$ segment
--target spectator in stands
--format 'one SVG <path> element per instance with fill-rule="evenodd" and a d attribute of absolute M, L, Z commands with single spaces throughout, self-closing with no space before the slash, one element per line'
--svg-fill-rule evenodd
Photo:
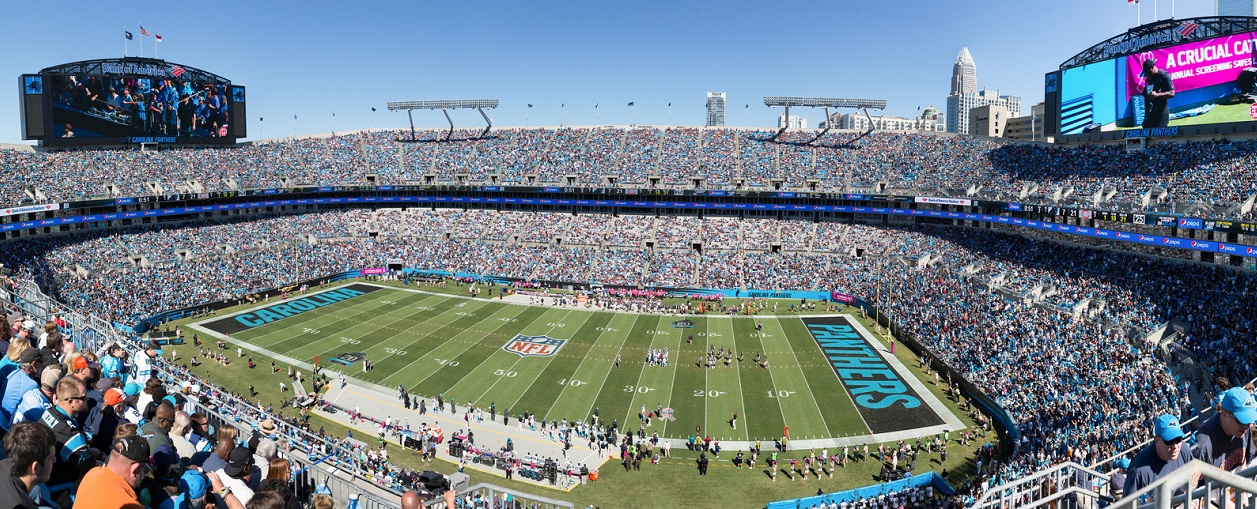
<path fill-rule="evenodd" d="M 196 454 L 196 449 L 189 439 L 194 427 L 191 417 L 187 412 L 180 410 L 175 413 L 175 421 L 172 427 L 169 435 L 177 453 L 186 463 L 192 456 Z"/>
<path fill-rule="evenodd" d="M 93 468 L 83 478 L 78 491 L 92 495 L 78 498 L 73 509 L 143 509 L 137 498 L 136 489 L 152 468 L 151 452 L 147 440 L 137 435 L 128 435 L 115 441 L 105 465 Z"/>
<path fill-rule="evenodd" d="M 415 490 L 409 490 L 404 492 L 401 498 L 401 509 L 418 509 L 422 508 L 424 504 L 430 501 Z M 451 489 L 445 491 L 442 495 L 446 507 L 456 507 L 456 493 Z"/>
<path fill-rule="evenodd" d="M 280 495 L 283 501 L 283 509 L 300 509 L 300 504 L 294 493 L 294 486 L 289 482 L 284 481 L 278 478 L 269 478 L 262 482 L 259 488 L 255 493 L 254 498 L 263 493 L 274 493 Z M 288 460 L 276 460 L 282 461 L 286 464 Z"/>
<path fill-rule="evenodd" d="M 0 508 L 7 509 L 21 508 L 33 509 L 48 505 L 35 503 L 32 497 L 38 497 L 40 493 L 46 493 L 47 489 L 43 484 L 48 481 L 56 456 L 56 440 L 49 428 L 41 423 L 35 422 L 15 424 L 4 438 L 3 445 L 6 458 L 0 462 L 0 473 L 8 472 L 9 478 L 8 482 L 0 482 Z"/>
<path fill-rule="evenodd" d="M 330 495 L 320 493 L 311 497 L 310 505 L 311 509 L 334 509 L 335 503 Z"/>
<path fill-rule="evenodd" d="M 104 407 L 100 413 L 100 420 L 97 433 L 93 435 L 91 446 L 98 450 L 107 450 L 114 439 L 115 431 L 121 423 L 127 422 L 124 416 L 127 408 L 127 398 L 121 389 L 111 387 L 104 392 Z"/>
<path fill-rule="evenodd" d="M 6 432 L 12 423 L 14 413 L 22 397 L 27 391 L 38 388 L 37 378 L 42 367 L 38 350 L 29 347 L 22 352 L 19 358 L 19 369 L 10 372 L 5 382 L 5 390 L 3 400 L 0 400 L 0 425 Z"/>
<path fill-rule="evenodd" d="M 1185 435 L 1177 418 L 1167 413 L 1156 418 L 1154 425 L 1154 441 L 1139 452 L 1131 462 L 1123 492 L 1128 496 L 1149 485 L 1187 463 L 1192 457 L 1191 445 L 1184 443 Z"/>
<path fill-rule="evenodd" d="M 108 353 L 100 362 L 102 369 L 102 378 L 114 378 L 123 381 L 127 381 L 126 371 L 126 367 L 123 361 L 125 354 L 124 348 L 121 345 L 115 344 L 108 348 Z"/>
<path fill-rule="evenodd" d="M 145 423 L 140 429 L 140 434 L 150 441 L 150 449 L 155 450 L 164 446 L 174 450 L 174 444 L 170 436 L 170 431 L 173 427 L 175 418 L 175 413 L 174 406 L 168 401 L 163 401 L 157 405 L 156 412 L 153 419 Z"/>
<path fill-rule="evenodd" d="M 6 379 L 9 373 L 18 369 L 21 354 L 26 348 L 30 347 L 29 341 L 25 339 L 15 339 L 8 342 L 8 347 L 5 356 L 0 361 L 0 380 Z"/>
<path fill-rule="evenodd" d="M 178 487 L 179 494 L 168 504 L 163 503 L 153 509 L 199 509 L 204 507 L 206 502 L 206 496 L 209 491 L 209 482 L 204 473 L 194 470 L 188 470 L 183 473 L 179 480 Z"/>
<path fill-rule="evenodd" d="M 264 492 L 259 494 L 254 495 L 249 502 L 245 505 L 246 509 L 285 509 L 286 505 L 281 495 L 275 492 Z"/>
<path fill-rule="evenodd" d="M 19 403 L 14 412 L 13 419 L 14 424 L 27 421 L 37 421 L 51 405 L 56 396 L 57 385 L 62 377 L 62 371 L 59 364 L 44 368 L 41 377 L 41 382 L 39 386 L 26 392 Z"/>
<path fill-rule="evenodd" d="M 61 507 L 70 507 L 73 490 L 86 473 L 96 466 L 101 454 L 89 446 L 89 436 L 79 427 L 75 418 L 86 405 L 86 389 L 82 382 L 73 377 L 64 377 L 57 382 L 55 396 L 55 405 L 47 409 L 41 417 L 42 422 L 51 428 L 57 441 L 58 457 L 53 467 L 49 488 L 55 502 Z"/>
<path fill-rule="evenodd" d="M 214 472 L 222 470 L 226 468 L 228 459 L 236 446 L 234 439 L 226 436 L 219 436 L 214 450 L 205 455 L 199 464 L 205 472 Z"/>
<path fill-rule="evenodd" d="M 1201 426 L 1195 436 L 1196 442 L 1193 448 L 1194 457 L 1228 471 L 1235 471 L 1241 468 L 1251 456 L 1253 445 L 1250 431 L 1257 420 L 1257 401 L 1245 387 L 1233 387 L 1223 393 L 1219 406 L 1219 410 Z"/>
<path fill-rule="evenodd" d="M 244 447 L 236 447 L 230 453 L 225 467 L 218 472 L 224 485 L 229 486 L 241 501 L 247 505 L 254 495 L 253 490 L 248 485 L 254 465 L 252 452 Z M 277 509 L 283 509 L 282 505 Z"/>

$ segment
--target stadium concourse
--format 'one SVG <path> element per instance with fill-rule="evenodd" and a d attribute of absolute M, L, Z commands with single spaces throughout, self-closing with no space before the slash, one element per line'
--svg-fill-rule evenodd
<path fill-rule="evenodd" d="M 321 137 L 265 141 L 231 149 L 176 149 L 146 152 L 115 150 L 43 152 L 0 150 L 0 168 L 14 180 L 0 192 L 0 204 L 7 206 L 62 202 L 101 196 L 138 196 L 152 193 L 151 181 L 167 194 L 182 188 L 195 193 L 254 188 L 283 188 L 290 184 L 361 185 L 371 178 L 377 184 L 430 183 L 495 183 L 501 185 L 550 185 L 603 187 L 611 176 L 622 187 L 690 188 L 698 177 L 706 189 L 770 189 L 776 180 L 788 189 L 855 190 L 879 187 L 901 192 L 975 192 L 971 198 L 1007 199 L 1050 205 L 1082 205 L 1104 190 L 1114 193 L 1097 208 L 1127 211 L 1157 210 L 1193 216 L 1251 218 L 1239 205 L 1257 191 L 1257 141 L 1217 141 L 1155 144 L 1145 151 L 1127 154 L 1121 146 L 1060 147 L 943 134 L 902 132 L 829 132 L 810 145 L 815 132 L 789 131 L 773 142 L 774 131 L 682 127 L 590 128 L 502 128 L 481 139 L 478 131 L 455 131 L 452 143 L 400 143 L 410 132 L 371 131 Z M 420 141 L 443 139 L 446 131 L 422 131 Z M 161 172 L 132 170 L 161 167 Z"/>

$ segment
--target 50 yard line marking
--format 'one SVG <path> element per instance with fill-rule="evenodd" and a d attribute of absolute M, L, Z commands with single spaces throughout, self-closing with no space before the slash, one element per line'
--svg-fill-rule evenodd
<path fill-rule="evenodd" d="M 401 368 L 381 380 L 381 384 L 399 375 L 410 374 L 409 368 L 432 355 L 438 348 L 453 342 L 462 342 L 458 339 L 465 334 L 477 331 L 471 328 L 466 328 L 451 336 L 443 343 L 419 356 Z M 477 322 L 476 326 L 487 320 L 492 320 L 504 311 L 509 312 L 513 308 L 506 306 L 502 306 L 491 314 Z M 407 349 L 432 336 L 433 331 L 420 337 L 408 345 Z M 478 343 L 478 341 L 472 341 L 469 346 L 458 353 L 460 354 Z M 513 323 L 508 321 L 498 327 L 504 327 Z M 485 305 L 475 308 L 477 310 L 482 309 L 488 306 L 487 302 Z M 520 313 L 509 318 L 515 318 L 522 314 L 522 309 Z M 497 332 L 496 330 L 487 334 L 491 335 Z"/>
<path fill-rule="evenodd" d="M 483 398 L 496 387 L 497 384 L 507 377 L 505 376 L 501 376 L 490 385 L 490 387 L 474 398 L 468 398 L 467 402 L 478 401 Z M 567 319 L 573 311 L 569 309 L 562 317 L 554 322 L 549 322 L 555 324 L 547 329 L 546 336 L 558 328 L 558 324 L 565 324 Z M 471 375 L 478 372 L 474 370 L 466 375 L 456 383 L 450 386 L 451 393 L 453 388 L 457 387 Z M 507 372 L 513 371 L 520 361 L 525 357 L 519 356 L 509 367 L 503 370 Z M 518 402 L 518 398 L 511 404 L 513 405 L 503 408 L 513 408 L 514 403 Z M 554 356 L 551 356 L 549 361 L 553 360 Z M 499 353 L 496 350 L 494 354 Z M 507 354 L 511 356 L 516 354 Z M 586 319 L 587 321 L 588 316 L 587 314 Z M 493 353 L 489 355 L 492 357 Z M 583 326 L 584 321 L 582 321 Z M 549 362 L 547 362 L 547 367 Z"/>
<path fill-rule="evenodd" d="M 444 366 L 437 368 L 417 382 L 412 385 L 417 388 L 423 385 L 430 378 L 438 373 Z M 518 333 L 539 320 L 547 314 L 543 311 L 526 324 L 514 330 Z M 448 357 L 450 360 L 454 360 L 472 348 L 480 344 L 480 342 L 474 342 L 456 354 Z M 451 389 L 464 380 L 477 371 L 474 369 L 456 383 L 449 386 L 446 390 Z M 517 324 L 514 322 L 505 322 L 496 330 L 499 330 Z M 516 318 L 523 315 L 531 307 L 525 306 L 519 306 L 523 311 L 514 317 Z M 436 353 L 438 349 L 434 349 L 423 357 L 424 358 Z M 422 360 L 422 358 L 415 361 Z"/>
<path fill-rule="evenodd" d="M 508 408 L 514 408 L 528 391 L 541 377 L 544 372 L 557 356 L 557 354 L 549 356 L 544 365 L 539 368 L 537 374 L 534 378 L 532 382 L 519 394 Z M 575 334 L 577 334 L 582 327 L 588 322 L 589 318 L 596 314 L 588 311 L 580 324 L 576 326 L 574 331 L 572 333 L 573 337 L 568 339 L 569 342 L 575 339 Z M 490 389 L 485 391 L 485 393 L 481 395 L 482 398 L 492 390 L 492 386 Z M 520 357 L 520 359 L 516 361 L 516 364 L 523 361 L 524 357 Z M 505 378 L 506 377 L 501 377 L 498 381 Z M 566 320 L 567 316 L 563 319 Z M 513 370 L 514 366 L 513 364 L 512 368 Z M 571 311 L 569 311 L 570 316 Z M 565 323 L 561 321 L 560 323 Z M 595 341 L 596 344 L 596 338 Z"/>

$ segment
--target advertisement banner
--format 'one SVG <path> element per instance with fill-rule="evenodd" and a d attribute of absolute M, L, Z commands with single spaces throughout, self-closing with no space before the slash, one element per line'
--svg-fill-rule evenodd
<path fill-rule="evenodd" d="M 387 273 L 387 269 L 383 267 L 375 267 L 371 268 L 365 268 L 361 269 L 360 273 L 365 276 L 366 275 L 381 275 Z"/>

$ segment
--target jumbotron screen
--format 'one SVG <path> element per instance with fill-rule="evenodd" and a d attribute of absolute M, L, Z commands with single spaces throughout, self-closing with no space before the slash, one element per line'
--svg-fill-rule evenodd
<path fill-rule="evenodd" d="M 52 138 L 227 138 L 229 133 L 228 122 L 231 105 L 229 85 L 153 78 L 82 75 L 52 75 L 44 85 L 52 110 L 50 132 Z"/>
<path fill-rule="evenodd" d="M 1160 48 L 1062 70 L 1060 81 L 1060 134 L 1065 135 L 1146 127 L 1162 127 L 1257 121 L 1257 110 L 1244 95 L 1251 94 L 1257 99 L 1257 67 L 1254 63 L 1254 51 L 1257 47 L 1257 32 L 1249 32 Z M 1164 117 L 1153 114 L 1147 124 L 1144 119 L 1159 100 L 1155 94 L 1159 79 L 1146 73 L 1144 62 L 1155 58 L 1155 67 L 1172 81 L 1174 95 L 1168 99 L 1168 124 L 1157 125 Z"/>

